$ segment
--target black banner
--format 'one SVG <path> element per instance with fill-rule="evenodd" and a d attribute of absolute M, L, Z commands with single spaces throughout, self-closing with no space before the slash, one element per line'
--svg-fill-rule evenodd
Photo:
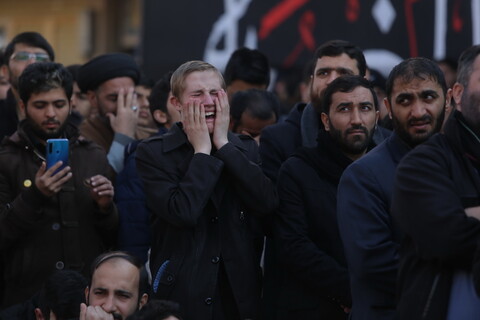
<path fill-rule="evenodd" d="M 144 28 L 141 58 L 147 75 L 157 78 L 166 71 L 175 69 L 178 65 L 188 60 L 197 59 L 208 61 L 222 70 L 232 52 L 239 47 L 257 48 L 267 55 L 273 67 L 280 69 L 293 67 L 300 68 L 311 58 L 316 47 L 329 39 L 341 39 L 348 40 L 358 45 L 364 50 L 369 66 L 386 73 L 402 59 L 415 56 L 423 56 L 435 59 L 450 58 L 457 59 L 459 54 L 470 45 L 480 43 L 480 0 L 334 0 L 207 0 L 195 1 L 177 0 L 173 1 L 153 0 L 144 0 Z"/>

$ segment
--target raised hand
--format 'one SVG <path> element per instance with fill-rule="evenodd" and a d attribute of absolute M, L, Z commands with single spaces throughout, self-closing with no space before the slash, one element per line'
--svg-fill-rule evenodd
<path fill-rule="evenodd" d="M 86 304 L 82 303 L 81 302 L 80 311 L 80 315 L 79 320 L 114 320 L 114 318 L 112 314 L 106 312 L 99 306 L 86 306 Z"/>
<path fill-rule="evenodd" d="M 185 132 L 189 141 L 192 145 L 195 153 L 201 153 L 210 154 L 211 150 L 211 142 L 209 134 L 207 125 L 205 119 L 205 109 L 203 105 L 197 100 L 192 100 L 187 102 L 183 108 L 181 113 L 184 132 Z"/>
<path fill-rule="evenodd" d="M 39 191 L 47 197 L 51 197 L 58 193 L 61 189 L 64 183 L 68 181 L 72 177 L 71 168 L 67 166 L 55 174 L 55 172 L 62 164 L 62 162 L 60 161 L 47 170 L 46 169 L 46 163 L 43 161 L 41 166 L 37 172 L 35 178 L 35 185 Z"/>
<path fill-rule="evenodd" d="M 126 93 L 123 88 L 118 91 L 116 114 L 110 113 L 106 114 L 109 118 L 111 127 L 115 133 L 120 133 L 130 137 L 134 138 L 137 126 L 138 118 L 138 108 L 136 96 L 134 92 L 134 88 L 129 88 Z"/>
<path fill-rule="evenodd" d="M 95 175 L 85 181 L 87 185 L 91 188 L 91 193 L 92 197 L 102 211 L 108 210 L 113 202 L 114 190 L 113 186 L 110 180 L 105 177 L 101 175 Z"/>
<path fill-rule="evenodd" d="M 216 113 L 214 130 L 213 135 L 213 142 L 216 148 L 219 149 L 228 142 L 228 132 L 230 120 L 230 108 L 227 95 L 223 89 L 218 91 L 217 97 L 214 100 L 216 108 Z"/>

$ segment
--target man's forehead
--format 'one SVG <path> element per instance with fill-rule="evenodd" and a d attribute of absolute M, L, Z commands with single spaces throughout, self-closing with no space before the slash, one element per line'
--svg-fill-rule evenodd
<path fill-rule="evenodd" d="M 392 95 L 397 95 L 403 93 L 419 93 L 425 91 L 431 91 L 442 92 L 442 88 L 439 83 L 428 76 L 418 77 L 410 78 L 400 77 L 394 80 Z"/>
<path fill-rule="evenodd" d="M 367 102 L 374 103 L 374 99 L 371 91 L 363 86 L 358 86 L 349 92 L 343 92 L 339 91 L 335 92 L 332 96 L 332 102 L 343 103 L 347 103 L 351 102 L 356 103 L 362 103 Z"/>
<path fill-rule="evenodd" d="M 347 68 L 358 72 L 357 61 L 349 56 L 345 53 L 340 54 L 342 55 L 334 56 L 323 56 L 317 59 L 315 69 L 324 68 Z"/>
<path fill-rule="evenodd" d="M 219 76 L 216 72 L 212 71 L 196 71 L 188 75 L 185 79 L 184 87 L 186 93 L 189 93 L 197 91 L 207 91 L 218 90 L 222 89 L 221 81 Z"/>
<path fill-rule="evenodd" d="M 106 94 L 118 93 L 119 89 L 125 88 L 123 89 L 133 88 L 135 85 L 134 80 L 129 77 L 116 77 L 118 78 L 114 78 L 104 81 L 99 87 L 100 91 L 105 91 L 108 93 Z"/>
<path fill-rule="evenodd" d="M 47 91 L 32 93 L 30 98 L 28 102 L 33 103 L 40 101 L 53 101 L 64 100 L 68 101 L 66 93 L 64 89 L 62 88 L 54 88 L 52 89 Z"/>
<path fill-rule="evenodd" d="M 47 51 L 42 48 L 33 46 L 23 43 L 16 43 L 14 47 L 14 53 L 22 51 L 37 53 L 47 53 Z"/>
<path fill-rule="evenodd" d="M 139 281 L 139 269 L 126 260 L 114 258 L 104 262 L 97 267 L 92 276 L 92 288 L 97 287 L 116 289 L 123 288 L 123 289 L 128 288 L 136 290 L 138 289 Z"/>

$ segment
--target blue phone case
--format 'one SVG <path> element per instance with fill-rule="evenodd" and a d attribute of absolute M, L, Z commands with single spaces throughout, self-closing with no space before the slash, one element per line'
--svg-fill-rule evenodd
<path fill-rule="evenodd" d="M 69 144 L 68 139 L 48 139 L 47 141 L 46 160 L 47 170 L 54 165 L 59 161 L 63 162 L 60 168 L 55 171 L 55 173 L 61 170 L 68 165 L 69 148 Z"/>

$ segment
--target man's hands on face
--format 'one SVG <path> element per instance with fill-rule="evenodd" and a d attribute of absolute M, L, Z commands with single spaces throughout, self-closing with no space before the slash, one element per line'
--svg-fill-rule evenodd
<path fill-rule="evenodd" d="M 110 180 L 105 177 L 101 175 L 97 175 L 85 180 L 85 184 L 86 184 L 91 188 L 90 192 L 92 197 L 102 211 L 107 211 L 110 207 L 112 203 L 114 194 L 114 189 L 112 184 Z"/>
<path fill-rule="evenodd" d="M 80 316 L 79 320 L 114 320 L 114 318 L 112 314 L 106 312 L 99 306 L 88 306 L 87 308 L 86 304 L 82 303 L 81 302 L 80 309 Z"/>
<path fill-rule="evenodd" d="M 213 136 L 213 142 L 217 150 L 224 146 L 228 141 L 228 132 L 230 120 L 230 108 L 227 95 L 223 89 L 218 91 L 218 95 L 214 100 L 216 108 L 215 121 Z"/>
<path fill-rule="evenodd" d="M 40 192 L 47 197 L 51 197 L 58 193 L 61 189 L 63 184 L 68 181 L 72 177 L 71 168 L 68 166 L 56 173 L 55 172 L 63 163 L 60 161 L 47 170 L 46 167 L 46 163 L 43 161 L 41 166 L 37 172 L 35 178 L 35 185 Z"/>
<path fill-rule="evenodd" d="M 130 137 L 134 139 L 137 126 L 138 118 L 138 108 L 136 96 L 134 92 L 134 88 L 129 88 L 126 93 L 123 88 L 118 91 L 116 115 L 112 113 L 108 113 L 107 115 L 109 118 L 111 126 L 115 133 L 120 133 Z M 136 106 L 136 111 L 131 107 Z"/>
<path fill-rule="evenodd" d="M 192 145 L 195 153 L 201 153 L 210 154 L 212 146 L 205 118 L 205 109 L 203 105 L 197 100 L 192 100 L 187 102 L 183 109 L 181 114 L 184 132 L 185 132 L 189 141 Z"/>

